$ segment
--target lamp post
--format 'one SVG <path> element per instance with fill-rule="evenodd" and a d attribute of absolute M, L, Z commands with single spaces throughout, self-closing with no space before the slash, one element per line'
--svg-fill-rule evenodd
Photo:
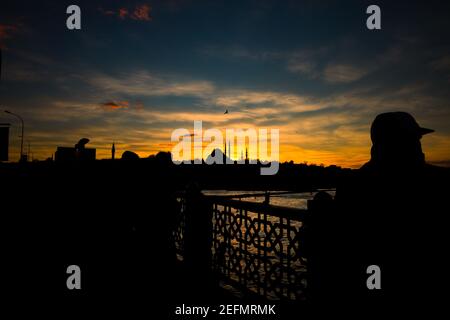
<path fill-rule="evenodd" d="M 20 157 L 20 162 L 23 158 L 23 150 L 24 132 L 24 122 L 21 116 L 18 115 L 14 113 L 7 110 L 3 111 L 18 118 L 21 122 L 21 140 Z"/>

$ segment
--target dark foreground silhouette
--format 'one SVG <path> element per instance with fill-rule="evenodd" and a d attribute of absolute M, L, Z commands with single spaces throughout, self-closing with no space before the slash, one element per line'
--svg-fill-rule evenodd
<path fill-rule="evenodd" d="M 202 185 L 216 188 L 232 186 L 253 189 L 257 188 L 266 189 L 268 184 L 285 188 L 293 182 L 276 177 L 261 181 L 257 167 L 209 167 L 176 166 L 166 159 L 140 159 L 128 157 L 120 161 L 83 161 L 6 164 L 1 166 L 1 183 L 0 187 L 2 228 L 1 237 L 3 253 L 2 266 L 3 281 L 2 288 L 6 295 L 7 305 L 12 306 L 16 313 L 52 313 L 62 316 L 66 311 L 104 315 L 114 315 L 122 310 L 132 319 L 142 314 L 159 316 L 163 319 L 174 312 L 174 308 L 184 303 L 201 304 L 236 302 L 236 298 L 219 288 L 215 276 L 210 271 L 208 255 L 211 220 L 196 213 L 204 207 L 198 188 L 187 187 L 187 194 L 191 195 L 188 214 L 190 218 L 186 225 L 186 255 L 183 264 L 176 260 L 172 232 L 176 226 L 180 205 L 176 200 L 177 193 L 196 178 Z M 300 188 L 310 190 L 316 183 L 328 186 L 335 182 L 337 168 L 329 168 L 288 165 L 286 170 L 305 177 Z M 67 290 L 67 268 L 70 264 L 81 267 L 81 290 Z"/>
<path fill-rule="evenodd" d="M 430 315 L 444 308 L 446 298 L 441 289 L 448 287 L 449 282 L 446 274 L 449 270 L 448 257 L 449 233 L 445 222 L 449 211 L 449 170 L 427 164 L 421 147 L 420 138 L 433 130 L 420 128 L 412 116 L 402 112 L 378 114 L 371 127 L 372 148 L 370 161 L 361 168 L 342 180 L 337 189 L 335 203 L 324 202 L 314 218 L 316 229 L 312 231 L 313 243 L 311 267 L 313 274 L 311 298 L 317 311 L 332 306 L 345 315 L 357 315 L 361 308 L 373 315 L 397 314 L 402 315 L 425 311 Z M 368 290 L 366 280 L 369 276 L 366 271 L 372 264 L 381 268 L 381 290 Z"/>
<path fill-rule="evenodd" d="M 6 304 L 14 308 L 16 313 L 47 311 L 63 318 L 66 313 L 89 313 L 105 316 L 124 312 L 129 319 L 144 314 L 163 319 L 174 312 L 174 307 L 188 302 L 195 305 L 235 303 L 269 302 L 248 297 L 239 298 L 220 288 L 211 269 L 210 238 L 211 221 L 200 189 L 206 187 L 224 188 L 231 185 L 238 189 L 288 189 L 307 190 L 337 186 L 336 200 L 321 192 L 311 207 L 307 228 L 308 274 L 308 291 L 306 301 L 281 302 L 280 312 L 283 318 L 312 315 L 316 317 L 326 310 L 350 315 L 363 305 L 368 310 L 410 312 L 412 307 L 436 311 L 445 298 L 440 292 L 448 286 L 447 271 L 448 231 L 445 223 L 448 210 L 449 170 L 426 164 L 419 139 L 430 130 L 421 129 L 410 115 L 403 113 L 390 113 L 377 116 L 372 126 L 371 136 L 373 143 L 371 160 L 359 170 L 354 171 L 284 164 L 276 177 L 260 178 L 258 168 L 242 167 L 231 169 L 216 167 L 175 167 L 168 159 L 138 160 L 133 157 L 119 161 L 56 163 L 2 167 L 0 192 L 1 198 L 2 288 Z M 181 189 L 186 190 L 185 255 L 183 262 L 177 260 L 172 236 L 180 209 L 176 196 Z M 78 291 L 66 288 L 67 267 L 73 264 L 80 266 L 82 274 L 82 289 Z M 381 269 L 381 290 L 368 290 L 366 284 L 368 265 L 378 265 Z M 200 183 L 186 183 L 193 179 Z"/>

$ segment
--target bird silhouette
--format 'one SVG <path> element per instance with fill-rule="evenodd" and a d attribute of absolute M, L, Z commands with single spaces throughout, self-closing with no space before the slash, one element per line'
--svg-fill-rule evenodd
<path fill-rule="evenodd" d="M 228 114 L 228 109 L 226 109 L 226 112 L 225 110 L 224 114 Z"/>

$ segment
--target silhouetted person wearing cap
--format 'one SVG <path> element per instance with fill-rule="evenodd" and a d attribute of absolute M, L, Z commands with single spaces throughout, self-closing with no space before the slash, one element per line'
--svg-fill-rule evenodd
<path fill-rule="evenodd" d="M 381 173 L 403 173 L 407 171 L 411 173 L 415 173 L 422 170 L 426 166 L 424 154 L 423 154 L 420 141 L 423 135 L 434 132 L 433 130 L 420 127 L 412 116 L 405 112 L 390 112 L 378 115 L 373 122 L 371 128 L 371 139 L 373 144 L 371 151 L 371 160 L 362 167 L 362 170 Z"/>
<path fill-rule="evenodd" d="M 446 258 L 448 247 L 448 232 L 444 222 L 444 212 L 448 212 L 448 194 L 449 170 L 427 164 L 421 146 L 421 137 L 434 131 L 420 127 L 412 116 L 405 112 L 391 112 L 378 115 L 373 122 L 371 128 L 371 136 L 372 144 L 370 161 L 342 181 L 336 192 L 336 216 L 328 221 L 325 249 L 324 251 L 314 253 L 322 263 L 323 278 L 328 280 L 319 288 L 315 288 L 320 294 L 315 297 L 318 306 L 331 305 L 346 313 L 351 313 L 357 305 L 382 313 L 388 310 L 407 312 L 412 304 L 416 308 L 427 309 L 430 304 L 434 306 L 443 297 L 438 293 L 448 272 Z M 367 268 L 372 265 L 378 266 L 381 271 L 381 289 L 368 289 L 367 282 L 368 277 Z"/>

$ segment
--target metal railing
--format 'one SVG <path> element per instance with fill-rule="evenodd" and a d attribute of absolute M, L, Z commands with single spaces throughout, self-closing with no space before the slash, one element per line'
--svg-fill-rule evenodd
<path fill-rule="evenodd" d="M 206 216 L 211 218 L 212 224 L 212 235 L 211 252 L 212 266 L 216 274 L 226 283 L 245 293 L 257 295 L 270 299 L 277 299 L 300 300 L 304 298 L 306 286 L 306 258 L 304 254 L 304 222 L 307 214 L 306 210 L 275 206 L 269 204 L 235 200 L 228 197 L 204 196 L 203 200 L 209 203 L 205 206 L 210 211 Z M 186 221 L 183 213 L 186 209 L 184 200 L 182 199 L 182 208 L 174 238 L 179 258 L 183 260 L 183 247 L 184 239 L 183 234 Z"/>

